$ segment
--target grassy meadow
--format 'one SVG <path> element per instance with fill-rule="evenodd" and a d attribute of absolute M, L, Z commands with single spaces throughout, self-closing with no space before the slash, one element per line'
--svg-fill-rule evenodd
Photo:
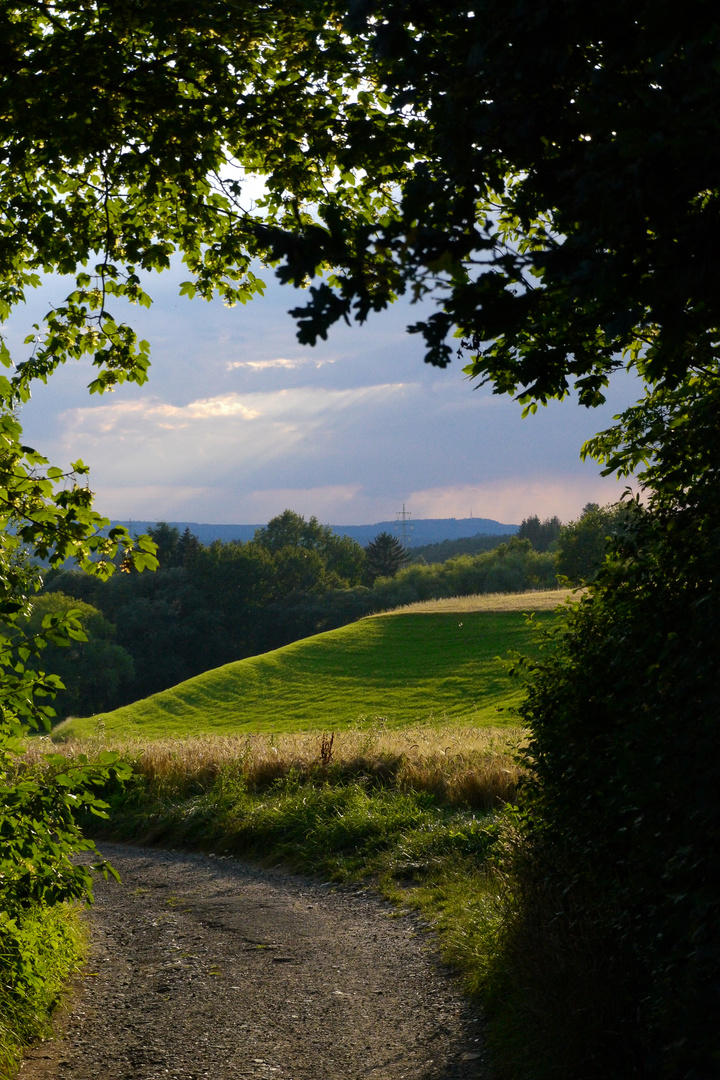
<path fill-rule="evenodd" d="M 498 657 L 505 657 L 509 651 L 534 652 L 533 634 L 523 613 L 535 610 L 537 623 L 553 618 L 551 610 L 566 594 L 556 592 L 495 597 L 462 598 L 416 605 L 389 614 L 367 618 L 332 631 L 306 638 L 276 650 L 221 666 L 162 692 L 108 713 L 85 719 L 70 718 L 54 730 L 56 740 L 87 738 L 103 733 L 108 739 L 154 738 L 206 734 L 230 735 L 248 732 L 288 732 L 317 729 L 339 730 L 378 720 L 391 727 L 428 723 L 464 722 L 479 726 L 512 723 L 521 688 L 509 677 Z"/>

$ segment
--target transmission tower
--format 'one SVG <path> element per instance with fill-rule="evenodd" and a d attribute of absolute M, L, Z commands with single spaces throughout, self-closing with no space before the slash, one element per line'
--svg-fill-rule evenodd
<path fill-rule="evenodd" d="M 395 531 L 399 536 L 400 541 L 403 547 L 408 547 L 412 538 L 411 535 L 414 525 L 408 524 L 411 514 L 405 507 L 403 502 L 402 510 L 396 513 L 396 520 Z"/>

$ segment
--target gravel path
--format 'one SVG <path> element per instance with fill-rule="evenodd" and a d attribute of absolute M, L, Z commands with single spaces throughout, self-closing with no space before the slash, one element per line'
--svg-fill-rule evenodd
<path fill-rule="evenodd" d="M 363 890 L 338 889 L 231 860 L 104 843 L 101 850 L 121 872 L 123 884 L 97 882 L 95 907 L 89 912 L 93 943 L 90 960 L 58 1041 L 41 1043 L 29 1053 L 18 1077 L 22 1080 L 313 1080 L 488 1080 L 480 1022 L 436 958 L 431 939 L 411 917 L 393 917 L 393 908 Z"/>

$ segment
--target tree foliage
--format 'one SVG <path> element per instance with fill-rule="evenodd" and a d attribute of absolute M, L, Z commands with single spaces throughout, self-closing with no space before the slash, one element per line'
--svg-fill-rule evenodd
<path fill-rule="evenodd" d="M 489 380 L 498 392 L 520 392 L 528 402 L 564 395 L 573 384 L 586 405 L 600 402 L 608 377 L 628 356 L 649 382 L 666 380 L 672 385 L 699 366 L 715 362 L 715 331 L 720 319 L 712 272 L 719 222 L 716 190 L 719 77 L 716 62 L 720 30 L 713 7 L 698 0 L 681 13 L 668 2 L 591 4 L 548 2 L 530 11 L 524 4 L 485 0 L 477 4 L 368 0 L 350 5 L 349 24 L 357 46 L 368 38 L 377 61 L 375 76 L 390 99 L 392 112 L 410 117 L 408 157 L 414 161 L 401 180 L 397 215 L 368 227 L 337 277 L 332 300 L 322 287 L 312 296 L 306 326 L 320 325 L 323 312 L 347 316 L 362 297 L 378 250 L 384 252 L 394 290 L 439 297 L 439 311 L 415 327 L 425 335 L 429 361 L 445 365 L 452 355 L 447 336 L 457 327 L 473 354 L 469 373 Z M 337 241 L 329 227 L 320 250 L 337 265 Z M 415 139 L 414 119 L 423 119 L 424 138 Z M 343 209 L 344 192 L 334 199 Z"/>
<path fill-rule="evenodd" d="M 133 659 L 129 652 L 116 642 L 116 627 L 107 620 L 97 608 L 60 592 L 56 591 L 33 597 L 31 613 L 22 624 L 22 629 L 31 634 L 42 632 L 43 621 L 47 615 L 65 615 L 72 611 L 73 618 L 79 623 L 87 640 L 73 640 L 62 647 L 49 642 L 42 654 L 42 665 L 60 678 L 64 688 L 56 693 L 53 707 L 59 715 L 87 715 L 97 711 L 111 709 L 120 705 L 135 676 Z"/>
<path fill-rule="evenodd" d="M 16 376 L 20 393 L 66 358 L 90 351 L 99 369 L 92 389 L 147 376 L 148 347 L 108 311 L 114 295 L 149 304 L 141 272 L 166 267 L 174 252 L 182 254 L 191 276 L 183 291 L 244 302 L 262 287 L 251 270 L 252 257 L 280 261 L 280 279 L 304 284 L 325 269 L 332 275 L 313 288 L 309 305 L 297 311 L 301 340 L 313 341 L 340 318 L 363 318 L 401 292 L 438 297 L 440 309 L 415 327 L 425 335 L 429 361 L 445 365 L 452 355 L 447 336 L 456 329 L 470 345 L 472 375 L 489 379 L 498 392 L 520 392 L 528 402 L 564 395 L 573 383 L 585 404 L 596 404 L 624 352 L 647 379 L 675 385 L 689 371 L 714 361 L 714 329 L 720 320 L 712 273 L 719 219 L 715 191 L 718 77 L 714 58 L 720 34 L 711 5 L 695 0 L 681 17 L 668 2 L 592 5 L 546 3 L 529 16 L 523 5 L 487 0 L 474 5 L 398 0 L 242 3 L 139 0 L 134 4 L 19 4 L 5 12 L 1 139 L 7 150 L 0 175 L 0 200 L 6 212 L 0 268 L 5 313 L 45 271 L 78 272 L 76 289 L 51 313 Z M 267 176 L 267 196 L 255 213 L 243 204 L 242 181 L 247 171 Z"/>
<path fill-rule="evenodd" d="M 254 542 L 285 562 L 286 566 L 281 573 L 281 592 L 312 588 L 316 580 L 321 587 L 339 587 L 358 584 L 362 576 L 365 558 L 360 545 L 349 537 L 336 535 L 330 526 L 320 524 L 313 515 L 307 523 L 303 517 L 287 509 L 255 533 Z M 300 570 L 304 559 L 308 569 Z"/>
<path fill-rule="evenodd" d="M 455 556 L 442 563 L 428 564 L 411 564 L 399 570 L 393 578 L 382 578 L 377 580 L 370 594 L 374 610 L 385 610 L 419 601 L 485 593 L 503 593 L 522 592 L 534 589 L 551 589 L 557 586 L 555 559 L 552 554 L 534 552 L 528 540 L 521 540 L 513 536 L 509 541 L 481 554 Z"/>
<path fill-rule="evenodd" d="M 394 577 L 397 573 L 410 559 L 410 554 L 397 538 L 386 532 L 381 532 L 365 548 L 367 567 L 367 575 L 370 585 L 379 577 Z"/>
<path fill-rule="evenodd" d="M 492 550 L 508 540 L 508 534 L 477 534 L 469 537 L 447 540 L 421 545 L 414 545 L 412 549 L 412 561 L 432 563 L 443 562 L 458 555 L 473 555 Z"/>
<path fill-rule="evenodd" d="M 93 850 L 94 844 L 83 839 L 74 815 L 81 808 L 103 814 L 105 804 L 96 797 L 93 787 L 106 781 L 111 772 L 127 774 L 112 752 L 91 767 L 85 759 L 70 767 L 61 757 L 47 754 L 44 769 L 32 771 L 22 764 L 27 732 L 48 729 L 54 712 L 49 702 L 62 687 L 59 677 L 44 670 L 43 653 L 58 647 L 72 647 L 86 640 L 78 612 L 48 610 L 37 625 L 30 616 L 33 599 L 41 579 L 29 556 L 44 558 L 54 566 L 71 556 L 101 577 L 109 574 L 119 547 L 128 566 L 132 562 L 140 569 L 155 562 L 145 539 L 134 553 L 126 530 L 113 530 L 106 538 L 99 529 L 108 523 L 90 509 L 91 493 L 80 481 L 87 469 L 78 461 L 69 472 L 47 466 L 45 459 L 20 443 L 18 422 L 10 412 L 0 414 L 0 712 L 0 971 L 4 989 L 15 999 L 37 990 L 37 962 L 28 925 L 38 925 L 38 912 L 68 898 L 91 898 L 91 870 L 71 860 L 75 852 Z M 107 872 L 108 867 L 101 859 L 95 866 Z"/>
<path fill-rule="evenodd" d="M 90 389 L 100 390 L 127 379 L 141 383 L 147 378 L 149 346 L 109 310 L 121 298 L 148 306 L 151 302 L 140 276 L 144 271 L 165 269 L 176 252 L 183 258 L 190 276 L 181 291 L 209 298 L 217 291 L 227 303 L 245 302 L 263 288 L 250 267 L 253 257 L 270 257 L 269 224 L 325 236 L 316 219 L 332 212 L 326 189 L 343 190 L 362 221 L 393 211 L 392 185 L 405 162 L 407 121 L 388 110 L 388 99 L 368 81 L 369 52 L 343 32 L 341 8 L 334 2 L 269 4 L 141 0 L 133 5 L 82 1 L 48 6 L 24 2 L 2 10 L 3 78 L 0 94 L 0 141 L 5 149 L 0 172 L 0 201 L 4 216 L 0 254 L 0 316 L 4 317 L 38 281 L 41 271 L 76 275 L 75 287 L 35 331 L 30 355 L 18 364 L 14 381 L 18 394 L 26 396 L 32 378 L 45 379 L 63 360 L 89 353 L 98 369 Z M 268 194 L 258 214 L 243 202 L 243 180 L 247 171 L 265 174 Z M 379 163 L 371 181 L 354 175 L 372 156 Z M 302 257 L 311 269 L 312 253 Z"/>
<path fill-rule="evenodd" d="M 624 526 L 628 517 L 627 504 L 621 503 L 601 507 L 595 503 L 587 503 L 578 519 L 558 528 L 557 553 L 557 572 L 572 584 L 580 586 L 594 579 L 602 565 L 613 538 Z"/>
<path fill-rule="evenodd" d="M 438 310 L 412 327 L 426 337 L 428 360 L 444 366 L 451 358 L 450 333 L 460 336 L 471 359 L 467 370 L 499 391 L 517 393 L 529 408 L 575 389 L 584 405 L 598 404 L 611 373 L 629 361 L 649 384 L 675 390 L 687 376 L 716 363 L 717 300 L 712 286 L 719 205 L 715 196 L 718 74 L 714 60 L 720 33 L 711 5 L 694 0 L 681 17 L 670 3 L 544 4 L 530 16 L 522 4 L 382 0 L 240 3 L 140 0 L 132 5 L 81 3 L 19 4 L 5 11 L 1 138 L 7 149 L 0 170 L 0 200 L 6 212 L 0 255 L 0 315 L 4 318 L 46 271 L 76 274 L 76 286 L 38 328 L 11 381 L 20 398 L 64 360 L 90 352 L 98 369 L 92 390 L 147 376 L 148 346 L 110 310 L 115 297 L 149 305 L 145 271 L 164 269 L 178 253 L 189 268 L 184 293 L 244 302 L 263 288 L 250 267 L 254 258 L 275 264 L 280 280 L 312 285 L 308 304 L 295 310 L 301 341 L 313 342 L 340 318 L 362 320 L 401 293 L 437 299 Z M 243 202 L 243 181 L 248 172 L 266 177 L 266 193 L 256 208 Z"/>
<path fill-rule="evenodd" d="M 561 526 L 560 519 L 556 516 L 542 520 L 536 515 L 532 515 L 522 520 L 517 534 L 520 539 L 528 539 L 536 551 L 546 551 L 555 546 L 560 534 Z"/>

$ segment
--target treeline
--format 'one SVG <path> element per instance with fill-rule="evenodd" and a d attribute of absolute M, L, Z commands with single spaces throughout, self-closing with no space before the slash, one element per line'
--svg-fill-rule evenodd
<path fill-rule="evenodd" d="M 335 536 L 330 529 L 286 511 L 258 533 L 252 542 L 215 543 L 204 548 L 193 535 L 161 523 L 149 532 L 157 545 L 159 568 L 154 574 L 116 573 L 105 583 L 78 570 L 54 570 L 47 575 L 36 611 L 49 603 L 51 594 L 62 594 L 68 607 L 80 600 L 104 620 L 99 625 L 105 641 L 122 649 L 131 662 L 123 677 L 100 690 L 105 664 L 93 665 L 92 679 L 85 663 L 84 678 L 77 678 L 80 658 L 87 659 L 88 644 L 52 657 L 57 672 L 69 688 L 56 702 L 60 714 L 96 712 L 145 696 L 224 663 L 271 649 L 329 626 L 342 625 L 365 613 L 365 604 L 359 606 L 353 590 L 370 591 L 362 583 L 365 570 L 365 552 L 354 540 Z"/>
<path fill-rule="evenodd" d="M 510 534 L 491 535 L 487 534 L 478 534 L 474 536 L 447 540 L 412 547 L 409 552 L 413 562 L 430 563 L 443 562 L 460 555 L 474 555 L 495 549 L 510 539 Z"/>
<path fill-rule="evenodd" d="M 380 611 L 422 600 L 496 592 L 518 592 L 527 590 L 552 588 L 557 585 L 555 556 L 551 553 L 540 553 L 534 550 L 528 540 L 512 536 L 508 542 L 480 555 L 460 555 L 441 563 L 427 565 L 411 564 L 391 578 L 377 579 L 371 594 L 373 610 Z"/>
<path fill-rule="evenodd" d="M 427 563 L 445 562 L 460 555 L 474 555 L 493 550 L 512 539 L 510 533 L 496 535 L 478 534 L 473 536 L 447 540 L 414 547 L 409 552 L 412 562 Z M 515 536 L 519 539 L 528 539 L 536 552 L 557 551 L 559 547 L 560 537 L 563 528 L 560 519 L 556 516 L 542 520 L 536 515 L 524 518 Z"/>

